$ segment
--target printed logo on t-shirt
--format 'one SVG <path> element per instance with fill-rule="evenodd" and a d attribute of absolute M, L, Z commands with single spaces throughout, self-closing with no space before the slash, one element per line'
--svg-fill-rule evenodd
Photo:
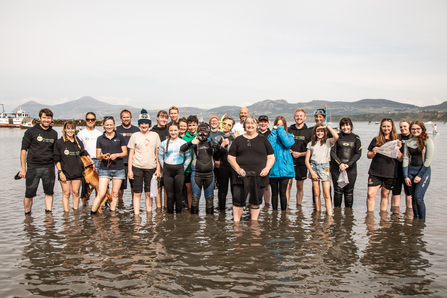
<path fill-rule="evenodd" d="M 39 135 L 37 138 L 37 139 L 40 143 L 43 139 L 43 137 Z"/>
<path fill-rule="evenodd" d="M 343 146 L 349 146 L 351 144 L 349 143 L 343 143 Z"/>
<path fill-rule="evenodd" d="M 65 155 L 69 155 L 70 153 L 71 152 L 67 149 L 65 149 L 64 152 Z"/>
<path fill-rule="evenodd" d="M 145 139 L 145 146 L 149 146 L 151 142 L 149 139 Z"/>
<path fill-rule="evenodd" d="M 121 133 L 122 136 L 129 136 L 129 137 L 133 135 L 133 133 Z"/>
<path fill-rule="evenodd" d="M 86 136 L 85 141 L 89 141 L 90 139 L 91 138 L 87 137 Z"/>

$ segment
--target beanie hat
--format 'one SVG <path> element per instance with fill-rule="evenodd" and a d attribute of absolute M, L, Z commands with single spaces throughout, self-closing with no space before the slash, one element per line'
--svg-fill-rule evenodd
<path fill-rule="evenodd" d="M 140 113 L 138 121 L 138 125 L 140 125 L 142 123 L 149 123 L 147 124 L 151 125 L 151 121 L 150 116 L 145 109 L 142 109 Z"/>
<path fill-rule="evenodd" d="M 211 124 L 211 120 L 215 118 L 216 119 L 218 120 L 216 121 L 220 121 L 220 119 L 216 116 L 212 116 L 209 120 L 209 124 Z"/>

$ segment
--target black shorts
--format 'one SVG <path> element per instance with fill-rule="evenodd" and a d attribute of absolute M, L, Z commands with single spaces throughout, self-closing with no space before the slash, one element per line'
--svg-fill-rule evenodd
<path fill-rule="evenodd" d="M 373 176 L 370 175 L 368 178 L 368 187 L 382 186 L 383 187 L 389 190 L 392 190 L 394 187 L 395 182 L 395 178 L 385 178 L 381 177 Z"/>
<path fill-rule="evenodd" d="M 244 185 L 242 184 L 234 184 L 232 185 L 233 197 L 233 206 L 238 207 L 245 207 L 246 203 L 246 199 L 244 196 Z M 262 203 L 262 198 L 264 194 L 265 187 L 261 187 L 259 191 L 259 197 L 257 198 L 251 198 L 250 194 L 249 197 L 249 203 L 252 205 L 261 205 Z"/>
<path fill-rule="evenodd" d="M 295 176 L 295 180 L 299 181 L 306 180 L 307 176 L 308 169 L 307 169 L 306 165 L 296 164 L 294 163 Z"/>
<path fill-rule="evenodd" d="M 185 179 L 184 183 L 191 183 L 191 173 L 186 173 L 185 171 Z"/>
<path fill-rule="evenodd" d="M 156 170 L 157 169 L 142 169 L 132 166 L 132 169 L 134 177 L 133 185 L 134 193 L 142 193 L 143 189 L 143 183 L 144 185 L 144 191 L 145 193 L 150 192 L 150 186 L 152 177 Z"/>
<path fill-rule="evenodd" d="M 128 164 L 124 164 L 125 177 L 126 178 L 122 180 L 122 184 L 121 185 L 120 190 L 124 190 L 127 189 L 127 181 L 129 180 L 129 183 L 131 187 L 131 189 L 133 189 L 133 185 L 134 179 L 129 179 L 128 177 Z"/>
<path fill-rule="evenodd" d="M 54 195 L 55 171 L 54 166 L 50 167 L 38 168 L 31 168 L 27 169 L 26 178 L 25 177 L 26 183 L 26 187 L 25 198 L 32 198 L 36 196 L 37 190 L 39 183 L 40 179 L 42 180 L 43 188 L 45 195 Z"/>
<path fill-rule="evenodd" d="M 401 195 L 402 189 L 402 185 L 406 196 L 410 196 L 411 195 L 409 187 L 405 184 L 405 181 L 403 177 L 403 172 L 402 175 L 398 175 L 398 178 L 395 179 L 395 182 L 394 187 L 392 191 L 393 196 L 396 195 Z"/>

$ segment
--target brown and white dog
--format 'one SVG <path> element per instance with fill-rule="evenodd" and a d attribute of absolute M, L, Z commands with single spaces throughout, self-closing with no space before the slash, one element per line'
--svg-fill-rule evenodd
<path fill-rule="evenodd" d="M 88 190 L 86 194 L 82 196 L 82 202 L 84 207 L 88 205 L 87 201 L 88 201 L 94 188 L 96 193 L 99 194 L 99 176 L 97 172 L 93 169 L 93 165 L 90 159 L 86 156 L 80 156 L 81 159 L 84 165 L 84 177 L 85 181 L 88 186 Z M 112 199 L 111 194 L 107 188 L 106 194 L 102 200 L 98 209 L 98 213 L 102 213 L 102 206 L 107 202 L 111 205 Z"/>

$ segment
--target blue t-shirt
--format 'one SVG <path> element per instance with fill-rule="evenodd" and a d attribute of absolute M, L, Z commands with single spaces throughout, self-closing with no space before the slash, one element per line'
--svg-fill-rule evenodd
<path fill-rule="evenodd" d="M 182 145 L 187 143 L 187 142 L 179 138 L 174 142 L 170 141 L 169 143 L 168 150 L 166 150 L 168 140 L 163 141 L 160 145 L 158 155 L 160 165 L 163 167 L 163 164 L 166 163 L 172 165 L 184 164 L 184 169 L 185 171 L 191 161 L 191 154 L 190 149 L 186 152 L 181 151 L 180 148 Z"/>
<path fill-rule="evenodd" d="M 97 140 L 97 144 L 96 148 L 100 148 L 102 150 L 102 154 L 111 153 L 109 154 L 122 153 L 122 146 L 127 146 L 125 139 L 122 135 L 115 132 L 115 134 L 112 139 L 106 137 L 104 132 Z M 117 158 L 112 161 L 103 159 L 101 162 L 100 169 L 109 170 L 123 170 L 124 168 L 123 158 Z"/>
<path fill-rule="evenodd" d="M 126 143 L 126 147 L 129 142 L 130 138 L 132 135 L 132 134 L 140 131 L 139 127 L 132 125 L 131 126 L 131 127 L 127 129 L 121 125 L 116 127 L 116 132 L 124 137 Z M 128 163 L 128 154 L 127 156 L 123 158 L 124 165 Z M 128 153 L 129 155 L 129 152 Z"/>

